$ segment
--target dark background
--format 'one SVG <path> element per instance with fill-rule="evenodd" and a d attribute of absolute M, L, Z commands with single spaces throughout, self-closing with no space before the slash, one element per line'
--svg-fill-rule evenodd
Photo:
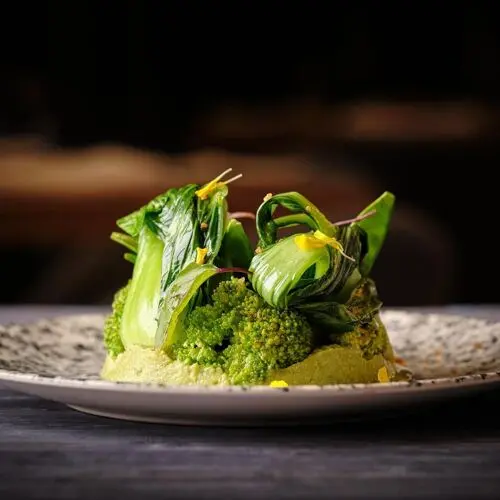
<path fill-rule="evenodd" d="M 1 15 L 2 55 L 0 62 L 0 135 L 7 138 L 37 136 L 52 148 L 83 148 L 104 143 L 127 145 L 141 150 L 180 155 L 190 151 L 217 148 L 236 153 L 282 154 L 296 151 L 310 155 L 319 165 L 327 165 L 329 157 L 348 158 L 354 172 L 376 178 L 378 184 L 396 193 L 399 201 L 418 208 L 449 233 L 455 262 L 448 293 L 436 300 L 446 302 L 497 302 L 496 230 L 497 168 L 500 158 L 498 101 L 500 85 L 500 39 L 494 2 L 288 2 L 59 2 L 19 2 Z M 296 141 L 283 136 L 235 138 L 210 133 L 203 120 L 223 107 L 235 109 L 268 109 L 270 116 L 277 105 L 292 106 L 310 97 L 322 107 L 348 105 L 359 102 L 437 109 L 444 102 L 482 114 L 482 127 L 464 135 L 441 134 L 439 125 L 428 126 L 433 132 L 401 136 L 354 137 L 339 133 L 314 141 L 314 122 L 308 140 Z M 13 242 L 3 246 L 1 302 L 33 301 L 25 292 L 40 270 L 58 252 Z M 96 302 L 94 294 L 83 292 L 70 297 L 58 297 L 58 301 Z M 434 271 L 424 268 L 417 271 L 422 282 Z M 399 304 L 398 293 L 388 294 L 388 304 Z M 432 302 L 423 294 L 407 303 Z M 409 288 L 413 283 L 398 283 Z"/>

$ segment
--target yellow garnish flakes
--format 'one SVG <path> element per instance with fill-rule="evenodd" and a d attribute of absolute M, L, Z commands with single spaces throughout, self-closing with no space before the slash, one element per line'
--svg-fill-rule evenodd
<path fill-rule="evenodd" d="M 312 234 L 301 234 L 296 236 L 294 240 L 297 246 L 302 250 L 308 250 L 320 248 L 329 245 L 333 248 L 340 252 L 343 256 L 349 259 L 355 261 L 351 257 L 345 254 L 342 244 L 334 237 L 330 237 L 321 232 L 322 231 L 317 230 Z"/>
<path fill-rule="evenodd" d="M 377 377 L 379 382 L 382 383 L 386 383 L 390 381 L 389 375 L 386 367 L 384 366 L 385 367 L 381 367 L 378 371 Z"/>
<path fill-rule="evenodd" d="M 263 201 L 268 201 L 273 195 L 272 193 L 268 193 L 264 196 Z"/>
<path fill-rule="evenodd" d="M 325 234 L 318 230 L 317 229 L 314 233 L 314 237 L 322 241 L 343 253 L 343 247 L 339 241 L 335 238 L 326 236 Z"/>
<path fill-rule="evenodd" d="M 226 181 L 219 182 L 225 175 L 232 171 L 232 167 L 223 172 L 214 179 L 206 184 L 201 188 L 195 192 L 199 199 L 203 200 L 207 199 L 211 192 L 215 190 L 222 185 L 226 185 L 242 177 L 242 174 L 237 175 Z"/>
<path fill-rule="evenodd" d="M 324 247 L 327 243 L 321 240 L 310 234 L 300 234 L 295 236 L 294 240 L 298 248 L 305 251 Z"/>
<path fill-rule="evenodd" d="M 201 188 L 195 192 L 199 199 L 203 200 L 207 199 L 211 192 L 215 190 L 219 185 L 223 185 L 223 183 L 218 182 L 214 179 L 215 180 L 211 181 Z"/>
<path fill-rule="evenodd" d="M 269 385 L 271 386 L 269 387 L 280 388 L 288 387 L 288 385 L 285 381 L 281 380 L 273 380 Z"/>
<path fill-rule="evenodd" d="M 208 249 L 206 248 L 197 248 L 196 251 L 197 254 L 196 259 L 196 264 L 200 264 L 200 265 L 204 263 L 206 255 L 208 251 Z"/>

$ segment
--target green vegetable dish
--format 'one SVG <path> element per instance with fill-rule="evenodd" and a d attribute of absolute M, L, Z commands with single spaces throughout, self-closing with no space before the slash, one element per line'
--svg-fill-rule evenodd
<path fill-rule="evenodd" d="M 309 200 L 297 192 L 267 194 L 255 214 L 245 214 L 255 220 L 258 244 L 255 250 L 237 215 L 228 211 L 228 184 L 239 176 L 223 181 L 229 170 L 204 185 L 191 184 L 170 189 L 116 222 L 120 230 L 110 237 L 127 249 L 124 256 L 132 265 L 130 279 L 116 294 L 104 327 L 104 339 L 107 355 L 101 374 L 103 380 L 178 385 L 292 385 L 388 382 L 398 377 L 391 343 L 380 317 L 381 302 L 370 273 L 385 240 L 394 208 L 394 195 L 386 191 L 351 220 L 333 223 Z M 298 232 L 279 237 L 281 228 L 301 228 Z"/>

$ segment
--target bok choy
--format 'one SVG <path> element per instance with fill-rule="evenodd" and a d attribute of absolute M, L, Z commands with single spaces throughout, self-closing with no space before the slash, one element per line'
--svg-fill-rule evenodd
<path fill-rule="evenodd" d="M 332 224 L 315 205 L 299 193 L 290 192 L 267 197 L 257 211 L 256 222 L 259 239 L 259 252 L 253 257 L 250 267 L 250 279 L 253 287 L 270 305 L 280 308 L 295 307 L 304 314 L 315 324 L 326 331 L 336 331 L 354 327 L 359 322 L 349 311 L 346 304 L 354 290 L 369 274 L 384 243 L 392 215 L 395 199 L 393 193 L 385 192 L 353 219 Z M 307 225 L 310 230 L 279 239 L 278 234 L 280 228 Z M 289 210 L 290 214 L 274 218 L 274 212 L 280 206 Z"/>

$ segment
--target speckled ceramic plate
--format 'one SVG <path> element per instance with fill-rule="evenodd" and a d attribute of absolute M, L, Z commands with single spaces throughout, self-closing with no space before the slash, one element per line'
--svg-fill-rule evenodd
<path fill-rule="evenodd" d="M 430 402 L 437 402 L 500 386 L 500 323 L 458 316 L 386 310 L 383 314 L 394 348 L 414 373 L 415 381 L 365 385 L 315 386 L 297 386 L 284 389 L 265 387 L 164 387 L 106 382 L 99 379 L 99 371 L 105 355 L 100 334 L 104 318 L 99 315 L 72 316 L 45 320 L 30 324 L 14 324 L 0 327 L 0 382 L 13 389 L 65 404 L 78 410 L 103 416 L 141 421 L 192 424 L 239 425 L 296 423 L 338 418 L 359 418 L 380 410 L 389 412 Z"/>

